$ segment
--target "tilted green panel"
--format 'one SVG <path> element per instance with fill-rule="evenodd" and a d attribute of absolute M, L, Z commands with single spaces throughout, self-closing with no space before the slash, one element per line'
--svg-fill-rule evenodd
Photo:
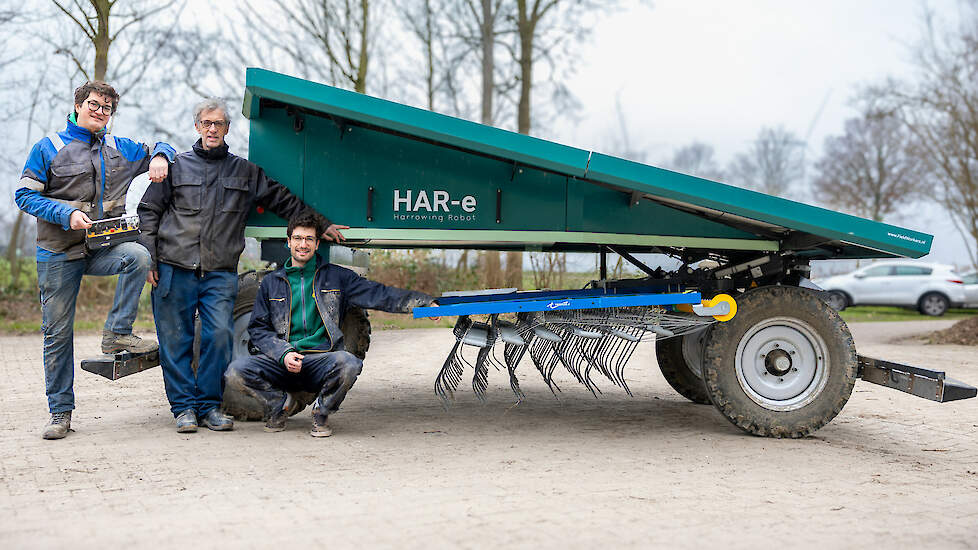
<path fill-rule="evenodd" d="M 304 200 L 336 223 L 367 228 L 564 230 L 567 178 L 527 167 L 518 169 L 515 175 L 512 165 L 498 160 L 359 127 L 340 128 L 330 120 L 309 115 L 305 120 L 305 189 Z M 370 186 L 374 188 L 372 196 L 372 220 L 368 220 L 367 204 Z M 501 193 L 501 222 L 496 222 L 497 188 Z"/>
<path fill-rule="evenodd" d="M 568 230 L 574 231 L 671 236 L 702 237 L 732 239 L 760 239 L 755 235 L 647 200 L 638 201 L 638 204 L 630 204 L 629 195 L 620 191 L 604 188 L 592 183 L 571 178 L 568 187 Z"/>
<path fill-rule="evenodd" d="M 833 239 L 840 240 L 895 254 L 918 258 L 929 252 L 933 237 L 926 234 L 756 192 L 600 154 L 594 153 L 591 158 L 587 178 L 625 187 L 660 197 L 730 213 L 756 220 Z"/>
<path fill-rule="evenodd" d="M 525 164 L 580 177 L 585 171 L 589 153 L 586 151 L 472 122 L 292 77 L 261 69 L 249 68 L 246 74 L 246 93 L 243 114 L 254 121 L 259 98 L 266 98 L 363 123 L 375 125 L 410 135 L 512 160 Z"/>
<path fill-rule="evenodd" d="M 282 109 L 265 112 L 262 117 L 250 120 L 249 151 L 249 159 L 264 169 L 268 176 L 284 185 L 299 197 L 304 197 L 303 177 L 305 156 L 304 152 L 305 136 L 294 131 L 291 120 Z M 253 212 L 247 224 L 253 226 L 267 226 L 286 225 L 280 217 L 270 213 L 258 214 Z"/>

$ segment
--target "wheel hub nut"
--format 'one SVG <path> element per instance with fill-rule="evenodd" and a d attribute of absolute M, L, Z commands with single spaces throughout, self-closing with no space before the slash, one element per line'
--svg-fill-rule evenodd
<path fill-rule="evenodd" d="M 764 357 L 765 369 L 771 374 L 777 376 L 782 376 L 791 371 L 792 365 L 792 361 L 790 355 L 782 349 L 773 349 Z"/>

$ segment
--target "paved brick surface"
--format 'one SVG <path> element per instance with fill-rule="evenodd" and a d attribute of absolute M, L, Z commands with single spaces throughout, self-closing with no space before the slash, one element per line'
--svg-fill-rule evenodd
<path fill-rule="evenodd" d="M 0 548 L 210 547 L 253 548 L 312 546 L 433 548 L 649 546 L 700 548 L 811 547 L 975 547 L 978 518 L 978 400 L 941 405 L 860 382 L 842 415 L 810 439 L 785 441 L 745 436 L 708 406 L 693 405 L 674 393 L 658 374 L 651 345 L 639 349 L 629 370 L 634 399 L 609 384 L 598 401 L 565 376 L 560 401 L 554 399 L 528 363 L 520 367 L 528 401 L 515 408 L 504 373 L 490 373 L 489 402 L 481 405 L 466 388 L 446 412 L 432 392 L 433 379 L 453 340 L 447 329 L 377 332 L 362 376 L 333 423 L 336 435 L 320 441 L 309 437 L 306 411 L 293 419 L 285 433 L 265 434 L 258 423 L 239 423 L 233 433 L 177 434 L 166 405 L 159 368 L 111 382 L 77 369 L 75 431 L 62 441 L 42 441 L 38 435 L 46 419 L 38 336 L 0 338 Z M 978 383 L 978 354 L 974 348 L 886 343 L 888 338 L 922 329 L 909 324 L 855 325 L 860 352 L 947 370 L 959 379 Z M 98 338 L 84 335 L 76 341 L 77 358 L 97 352 Z"/>

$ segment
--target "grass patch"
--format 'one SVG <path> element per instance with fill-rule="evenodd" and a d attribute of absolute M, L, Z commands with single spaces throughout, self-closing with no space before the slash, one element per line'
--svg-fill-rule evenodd
<path fill-rule="evenodd" d="M 934 317 L 922 314 L 913 309 L 896 307 L 878 306 L 858 306 L 848 308 L 841 312 L 841 316 L 847 323 L 860 322 L 901 321 L 919 321 L 952 320 L 978 316 L 978 309 L 950 309 L 942 317 Z"/>

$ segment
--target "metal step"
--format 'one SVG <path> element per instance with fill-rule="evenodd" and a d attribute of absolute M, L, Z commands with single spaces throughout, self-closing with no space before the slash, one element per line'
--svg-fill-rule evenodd
<path fill-rule="evenodd" d="M 158 366 L 160 362 L 158 349 L 152 352 L 141 354 L 132 354 L 128 352 L 117 353 L 113 355 L 107 354 L 88 359 L 84 359 L 81 363 L 81 369 L 99 375 L 111 380 L 116 380 L 120 378 Z"/>
<path fill-rule="evenodd" d="M 857 355 L 859 367 L 858 376 L 868 382 L 891 388 L 926 399 L 938 402 L 945 402 L 973 398 L 978 394 L 978 388 L 969 385 L 946 376 L 944 372 Z"/>

